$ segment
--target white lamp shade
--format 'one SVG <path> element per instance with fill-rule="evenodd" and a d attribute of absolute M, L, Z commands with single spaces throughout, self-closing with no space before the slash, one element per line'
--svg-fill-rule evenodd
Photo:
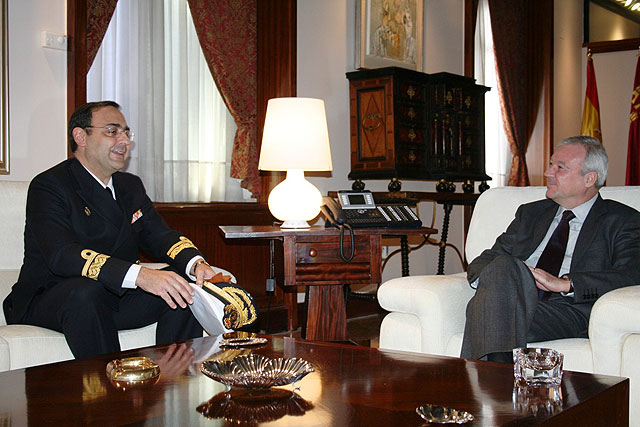
<path fill-rule="evenodd" d="M 259 162 L 259 169 L 263 170 L 282 171 L 293 169 L 308 171 L 323 171 L 332 170 L 332 165 L 330 147 L 324 101 L 320 99 L 306 98 L 273 98 L 268 101 Z"/>

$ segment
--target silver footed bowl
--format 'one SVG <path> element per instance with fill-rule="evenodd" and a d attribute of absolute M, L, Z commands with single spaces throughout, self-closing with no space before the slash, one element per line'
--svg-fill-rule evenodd
<path fill-rule="evenodd" d="M 205 375 L 230 387 L 265 388 L 287 385 L 298 381 L 314 370 L 312 364 L 300 358 L 281 358 L 273 359 L 257 354 L 240 355 L 229 361 L 211 359 L 202 363 L 201 372 Z"/>
<path fill-rule="evenodd" d="M 474 420 L 474 416 L 468 412 L 431 404 L 426 404 L 416 408 L 417 414 L 426 421 L 430 423 L 449 424 L 463 424 Z"/>

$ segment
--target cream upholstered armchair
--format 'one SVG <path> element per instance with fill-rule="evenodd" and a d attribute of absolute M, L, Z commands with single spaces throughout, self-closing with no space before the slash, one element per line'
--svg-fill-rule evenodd
<path fill-rule="evenodd" d="M 390 313 L 383 320 L 380 332 L 380 347 L 384 348 L 458 357 L 460 353 L 467 303 L 474 293 L 466 279 L 466 272 L 456 274 L 435 276 L 412 276 L 393 279 L 382 284 L 378 291 L 379 304 Z M 640 402 L 640 366 L 637 362 L 637 356 L 640 352 L 640 285 L 621 288 L 605 294 L 596 302 L 592 311 L 589 326 L 589 339 L 566 339 L 528 344 L 537 347 L 551 347 L 565 354 L 565 369 L 626 377 L 630 378 L 630 402 Z M 517 208 L 520 204 L 544 198 L 546 187 L 504 187 L 485 191 L 477 201 L 469 228 L 465 250 L 467 260 L 473 260 L 485 249 L 490 247 L 513 219 Z M 600 192 L 603 198 L 616 200 L 640 210 L 640 187 L 603 187 Z M 630 424 L 640 426 L 640 404 L 630 404 Z"/>

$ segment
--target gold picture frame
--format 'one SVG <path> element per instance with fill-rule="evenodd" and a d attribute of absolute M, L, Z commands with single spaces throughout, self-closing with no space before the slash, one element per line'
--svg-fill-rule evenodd
<path fill-rule="evenodd" d="M 422 65 L 424 4 L 424 0 L 357 0 L 356 21 L 356 59 L 355 68 L 366 69 L 394 66 L 406 68 L 422 72 Z"/>
<path fill-rule="evenodd" d="M 8 99 L 8 10 L 7 8 L 8 0 L 0 0 L 0 17 L 1 33 L 0 48 L 2 52 L 2 62 L 0 66 L 0 174 L 9 174 L 9 122 Z"/>

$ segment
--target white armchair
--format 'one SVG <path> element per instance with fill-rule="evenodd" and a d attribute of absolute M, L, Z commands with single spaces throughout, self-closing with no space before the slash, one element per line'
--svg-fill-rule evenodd
<path fill-rule="evenodd" d="M 460 353 L 465 321 L 465 311 L 467 303 L 474 293 L 466 279 L 466 272 L 443 276 L 414 276 L 393 279 L 382 284 L 378 291 L 378 299 L 381 306 L 390 313 L 383 320 L 380 332 L 380 347 L 384 348 L 458 357 Z M 566 339 L 535 343 L 529 346 L 553 348 L 565 354 L 564 369 L 627 377 L 630 378 L 630 402 L 640 402 L 640 366 L 637 362 L 637 356 L 640 352 L 640 286 L 629 286 L 604 294 L 594 305 L 589 322 L 589 339 Z M 473 260 L 485 249 L 490 247 L 513 219 L 517 208 L 520 204 L 544 198 L 545 187 L 504 187 L 485 191 L 477 201 L 470 224 L 465 251 L 467 260 Z M 603 187 L 600 192 L 603 198 L 616 200 L 640 210 L 640 187 Z M 640 405 L 630 404 L 630 424 L 640 426 Z"/>

